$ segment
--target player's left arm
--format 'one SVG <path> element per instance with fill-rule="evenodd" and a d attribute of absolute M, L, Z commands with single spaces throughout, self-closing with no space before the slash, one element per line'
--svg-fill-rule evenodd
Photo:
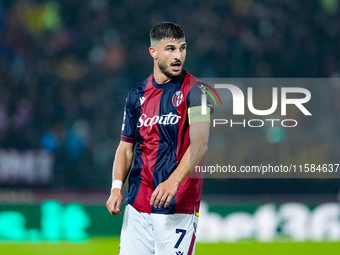
<path fill-rule="evenodd" d="M 157 208 L 160 208 L 169 206 L 171 200 L 176 193 L 179 185 L 190 173 L 193 168 L 199 163 L 206 153 L 208 149 L 208 143 L 210 123 L 211 122 L 206 121 L 202 122 L 195 122 L 190 125 L 190 144 L 178 166 L 166 181 L 157 186 L 153 193 L 151 197 L 150 204 Z"/>

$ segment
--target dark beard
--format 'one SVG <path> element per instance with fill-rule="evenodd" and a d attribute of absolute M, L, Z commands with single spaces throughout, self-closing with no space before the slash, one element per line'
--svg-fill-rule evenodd
<path fill-rule="evenodd" d="M 162 63 L 158 62 L 159 69 L 161 70 L 163 74 L 167 76 L 168 78 L 173 79 L 179 76 L 180 76 L 181 73 L 177 75 L 175 75 L 171 73 L 166 70 L 166 65 Z"/>

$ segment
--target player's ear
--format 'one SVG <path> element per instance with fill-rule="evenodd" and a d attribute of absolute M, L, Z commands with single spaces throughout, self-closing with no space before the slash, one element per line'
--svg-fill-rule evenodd
<path fill-rule="evenodd" d="M 150 47 L 149 50 L 150 55 L 155 59 L 157 59 L 157 51 L 155 47 Z"/>

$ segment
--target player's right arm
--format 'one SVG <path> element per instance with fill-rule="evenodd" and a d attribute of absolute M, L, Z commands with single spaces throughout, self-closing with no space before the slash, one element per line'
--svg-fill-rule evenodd
<path fill-rule="evenodd" d="M 121 141 L 117 149 L 113 166 L 112 173 L 112 183 L 116 180 L 121 181 L 123 184 L 129 172 L 132 163 L 133 155 L 133 143 Z M 112 215 L 119 215 L 121 212 L 121 206 L 123 199 L 122 193 L 120 188 L 112 188 L 110 196 L 106 203 L 107 208 Z"/>
<path fill-rule="evenodd" d="M 135 106 L 136 100 L 138 100 L 138 96 L 135 95 L 133 90 L 130 90 L 126 99 L 126 106 L 125 104 L 123 123 L 122 127 L 121 140 L 116 152 L 115 158 L 112 170 L 112 183 L 111 194 L 109 198 L 106 203 L 107 208 L 112 215 L 119 215 L 121 212 L 121 205 L 123 201 L 123 198 L 121 190 L 121 185 L 117 188 L 114 182 L 122 184 L 126 179 L 132 164 L 135 143 L 134 138 L 134 134 L 136 127 L 138 118 L 136 117 Z"/>

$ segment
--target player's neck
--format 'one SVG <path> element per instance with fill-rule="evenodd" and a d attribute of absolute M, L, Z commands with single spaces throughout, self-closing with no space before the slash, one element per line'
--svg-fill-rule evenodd
<path fill-rule="evenodd" d="M 155 66 L 154 67 L 153 74 L 154 78 L 158 85 L 159 84 L 163 84 L 169 82 L 171 79 L 162 72 L 157 65 Z"/>

